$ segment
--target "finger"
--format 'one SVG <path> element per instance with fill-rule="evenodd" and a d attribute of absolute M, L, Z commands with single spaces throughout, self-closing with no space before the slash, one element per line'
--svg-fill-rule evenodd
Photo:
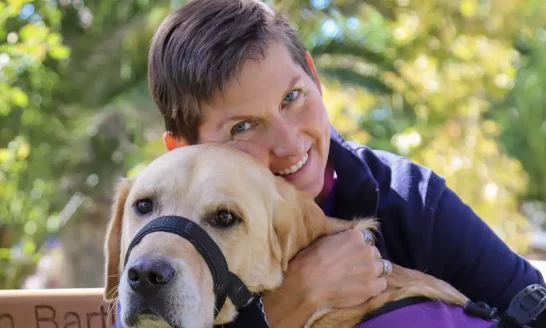
<path fill-rule="evenodd" d="M 362 245 L 363 249 L 359 249 L 358 252 L 359 252 L 358 256 L 359 260 L 360 263 L 371 262 L 375 262 L 375 260 L 377 260 L 381 259 L 381 255 L 378 249 L 374 246 L 366 246 Z"/>
<path fill-rule="evenodd" d="M 377 259 L 381 259 L 381 255 L 377 247 L 374 246 L 373 248 L 374 252 L 374 258 Z"/>
<path fill-rule="evenodd" d="M 374 280 L 370 285 L 370 291 L 372 295 L 372 297 L 374 297 L 382 293 L 387 287 L 387 282 L 386 278 L 382 277 L 379 278 Z"/>
<path fill-rule="evenodd" d="M 373 267 L 374 273 L 376 277 L 383 277 L 389 275 L 392 271 L 392 265 L 389 260 L 379 259 L 378 260 L 373 262 Z"/>
<path fill-rule="evenodd" d="M 360 250 L 359 249 L 360 254 L 359 258 L 364 261 L 360 262 L 362 263 L 367 262 L 374 262 L 377 260 L 381 259 L 381 254 L 377 248 L 378 247 L 372 246 L 364 246 L 364 249 Z"/>
<path fill-rule="evenodd" d="M 392 270 L 392 266 L 391 262 L 385 259 L 380 259 L 380 261 L 382 264 L 383 270 L 382 268 L 381 277 L 384 277 L 390 274 Z"/>

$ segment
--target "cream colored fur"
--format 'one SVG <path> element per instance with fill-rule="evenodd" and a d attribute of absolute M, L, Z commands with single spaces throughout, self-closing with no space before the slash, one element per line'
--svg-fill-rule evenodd
<path fill-rule="evenodd" d="M 320 208 L 310 199 L 247 155 L 221 146 L 201 145 L 180 148 L 169 152 L 154 161 L 135 178 L 122 180 L 116 190 L 111 219 L 105 243 L 106 263 L 105 300 L 122 302 L 122 319 L 127 313 L 130 291 L 125 280 L 127 268 L 123 268 L 123 261 L 129 242 L 144 224 L 162 215 L 179 215 L 194 221 L 205 229 L 222 249 L 231 271 L 238 275 L 254 293 L 272 290 L 279 286 L 290 259 L 317 238 L 348 229 L 368 229 L 375 232 L 379 225 L 372 219 L 348 221 L 325 217 Z M 234 319 L 238 312 L 228 299 L 217 319 L 213 318 L 214 298 L 211 275 L 203 259 L 187 240 L 163 232 L 147 235 L 131 254 L 129 263 L 142 256 L 157 255 L 168 258 L 177 270 L 177 279 L 166 298 L 173 307 L 166 309 L 177 326 L 187 328 L 209 328 L 214 324 L 226 323 Z M 320 309 L 308 322 L 307 327 L 353 327 L 365 313 L 380 307 L 387 302 L 411 296 L 425 296 L 452 304 L 464 304 L 468 299 L 448 284 L 423 273 L 393 265 L 393 272 L 388 278 L 388 287 L 382 294 L 357 307 L 344 310 Z M 217 209 L 229 209 L 242 218 L 242 224 L 226 229 L 218 229 L 211 226 L 207 220 Z M 154 212 L 147 216 L 138 216 L 132 205 L 145 198 L 154 200 Z M 164 327 L 165 323 L 155 322 L 158 327 Z"/>

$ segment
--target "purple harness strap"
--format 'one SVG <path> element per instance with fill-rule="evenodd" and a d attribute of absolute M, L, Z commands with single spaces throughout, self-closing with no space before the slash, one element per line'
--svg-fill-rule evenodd
<path fill-rule="evenodd" d="M 467 328 L 489 328 L 495 321 L 486 320 L 466 314 L 462 307 L 449 305 L 441 302 L 431 301 L 427 301 L 416 304 L 408 305 L 372 318 L 356 326 L 355 328 L 388 328 L 392 327 L 407 328 L 458 328 L 462 327 Z"/>

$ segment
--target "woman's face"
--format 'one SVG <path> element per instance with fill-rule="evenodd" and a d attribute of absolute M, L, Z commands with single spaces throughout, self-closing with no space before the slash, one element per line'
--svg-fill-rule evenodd
<path fill-rule="evenodd" d="M 265 58 L 258 61 L 248 60 L 243 66 L 238 76 L 229 82 L 223 94 L 215 98 L 212 102 L 202 105 L 203 120 L 199 129 L 200 143 L 219 142 L 249 154 L 265 165 L 275 174 L 281 176 L 298 188 L 316 198 L 322 189 L 324 182 L 324 173 L 327 160 L 330 140 L 329 121 L 326 110 L 322 101 L 320 84 L 316 75 L 316 82 L 297 64 L 293 61 L 284 43 L 271 43 Z M 311 66 L 313 61 L 308 56 L 308 60 Z"/>

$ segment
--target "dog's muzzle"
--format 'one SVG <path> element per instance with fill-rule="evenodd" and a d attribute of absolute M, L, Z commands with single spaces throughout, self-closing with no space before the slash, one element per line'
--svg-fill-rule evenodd
<path fill-rule="evenodd" d="M 124 266 L 126 266 L 131 252 L 134 247 L 139 244 L 146 235 L 156 232 L 166 232 L 175 234 L 188 240 L 197 250 L 201 255 L 207 264 L 212 275 L 216 300 L 214 316 L 216 319 L 228 296 L 238 310 L 251 304 L 255 297 L 248 289 L 238 276 L 229 271 L 228 265 L 222 252 L 218 246 L 205 230 L 193 222 L 183 217 L 177 216 L 164 216 L 153 220 L 144 226 L 133 239 L 129 246 L 125 257 Z"/>

